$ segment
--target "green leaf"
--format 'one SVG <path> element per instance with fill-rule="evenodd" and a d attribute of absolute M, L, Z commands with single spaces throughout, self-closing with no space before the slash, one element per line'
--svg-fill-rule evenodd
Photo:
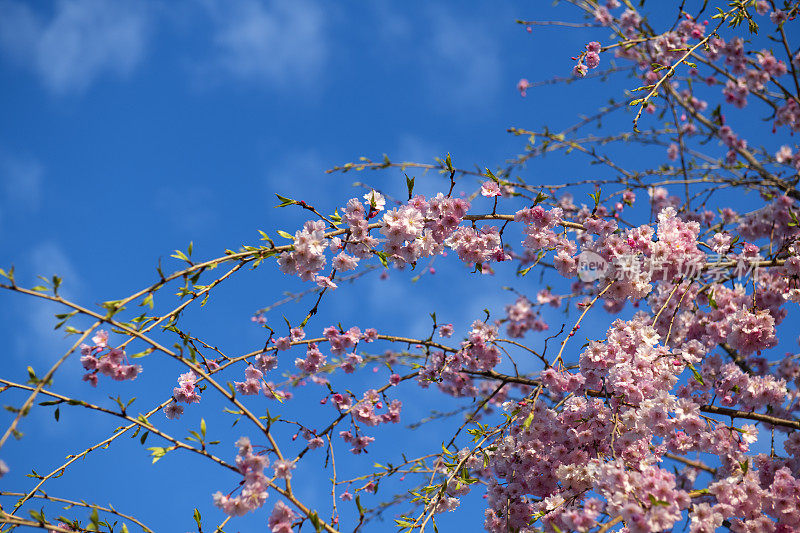
<path fill-rule="evenodd" d="M 526 418 L 523 424 L 524 429 L 528 429 L 531 425 L 534 419 L 534 411 L 532 410 Z"/>
<path fill-rule="evenodd" d="M 662 500 L 656 499 L 652 494 L 648 494 L 648 497 L 651 504 L 651 506 L 670 506 L 669 502 Z"/>
<path fill-rule="evenodd" d="M 688 366 L 692 372 L 696 381 L 698 381 L 701 385 L 705 385 L 703 379 L 701 375 L 693 365 L 694 364 L 689 364 Z"/>
<path fill-rule="evenodd" d="M 308 515 L 309 519 L 311 523 L 315 528 L 316 531 L 318 532 L 322 531 L 322 526 L 316 510 Z"/>
<path fill-rule="evenodd" d="M 292 199 L 284 197 L 280 195 L 276 194 L 276 196 L 281 202 L 279 205 L 275 206 L 276 208 L 285 207 L 285 206 L 297 204 L 298 202 Z"/>
<path fill-rule="evenodd" d="M 191 263 L 190 259 L 181 251 L 179 250 L 175 250 L 175 253 L 170 256 L 187 262 Z"/>
<path fill-rule="evenodd" d="M 359 517 L 362 518 L 365 516 L 365 511 L 360 501 L 360 495 L 355 496 L 355 502 L 357 507 L 359 511 Z"/>
<path fill-rule="evenodd" d="M 408 192 L 409 200 L 412 198 L 413 194 L 414 185 L 415 181 L 415 177 L 410 178 L 406 175 L 405 174 Z"/>
<path fill-rule="evenodd" d="M 281 230 L 277 230 L 278 235 L 284 238 L 289 239 L 293 239 L 294 237 L 290 234 L 287 232 Z"/>
<path fill-rule="evenodd" d="M 712 308 L 717 309 L 718 309 L 718 305 L 715 299 L 714 298 L 714 292 L 712 291 L 708 296 L 709 304 Z"/>
<path fill-rule="evenodd" d="M 127 357 L 135 359 L 144 357 L 148 355 L 154 351 L 155 349 L 151 347 L 144 350 L 144 351 L 129 355 Z"/>
<path fill-rule="evenodd" d="M 194 510 L 193 516 L 196 523 L 199 531 L 202 530 L 201 515 L 198 509 L 196 507 Z"/>
<path fill-rule="evenodd" d="M 201 434 L 205 439 L 207 427 L 205 421 L 202 417 L 201 419 L 200 430 L 201 430 Z"/>
<path fill-rule="evenodd" d="M 169 450 L 163 447 L 151 447 L 147 449 L 150 451 L 153 458 L 152 463 L 154 464 L 163 457 L 164 457 Z"/>

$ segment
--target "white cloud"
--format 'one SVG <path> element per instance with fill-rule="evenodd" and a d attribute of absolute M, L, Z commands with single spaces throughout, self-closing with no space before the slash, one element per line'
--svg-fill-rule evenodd
<path fill-rule="evenodd" d="M 44 171 L 42 164 L 33 158 L 16 156 L 0 152 L 0 181 L 7 204 L 31 210 L 35 210 L 39 207 L 41 199 L 42 178 Z"/>
<path fill-rule="evenodd" d="M 317 4 L 308 0 L 210 0 L 208 5 L 215 26 L 213 40 L 216 51 L 213 67 L 242 80 L 263 83 L 281 88 L 308 89 L 320 83 L 327 54 L 327 43 L 324 31 L 324 14 Z"/>
<path fill-rule="evenodd" d="M 57 93 L 71 93 L 83 91 L 100 75 L 107 72 L 120 76 L 128 75 L 143 57 L 148 26 L 148 16 L 143 3 L 126 0 L 58 0 L 51 17 L 44 17 L 19 0 L 0 0 L 0 49 L 7 55 L 34 71 L 49 89 Z"/>
<path fill-rule="evenodd" d="M 503 9 L 493 9 L 490 14 L 492 20 L 486 20 L 486 12 L 476 12 L 466 5 L 455 14 L 452 8 L 448 9 L 444 4 L 431 2 L 413 20 L 406 15 L 408 11 L 397 7 L 397 3 L 376 0 L 370 3 L 375 26 L 382 28 L 377 36 L 379 45 L 387 57 L 414 66 L 408 73 L 410 77 L 421 75 L 420 82 L 430 89 L 429 93 L 449 107 L 456 106 L 460 109 L 464 105 L 489 107 L 487 101 L 496 95 L 502 73 L 500 51 L 497 36 L 487 32 L 487 28 L 495 28 L 504 32 L 502 22 L 514 19 L 506 17 Z"/>
<path fill-rule="evenodd" d="M 426 47 L 427 65 L 430 76 L 443 89 L 439 92 L 449 99 L 457 99 L 462 103 L 479 104 L 494 95 L 499 83 L 501 72 L 501 64 L 498 47 L 495 39 L 485 33 L 485 25 L 480 25 L 464 18 L 457 18 L 443 9 L 431 9 L 430 21 L 432 36 Z"/>
<path fill-rule="evenodd" d="M 64 313 L 66 308 L 34 297 L 23 297 L 22 303 L 18 307 L 25 329 L 17 334 L 16 343 L 16 351 L 19 357 L 33 361 L 53 362 L 75 341 L 65 341 L 63 330 L 53 330 L 57 320 L 54 316 L 55 313 Z M 58 244 L 51 242 L 43 242 L 34 247 L 27 255 L 27 268 L 18 270 L 17 276 L 26 287 L 43 283 L 35 276 L 40 275 L 49 279 L 55 274 L 62 278 L 63 284 L 59 293 L 67 299 L 74 300 L 80 292 L 82 283 L 72 262 L 64 251 Z"/>
<path fill-rule="evenodd" d="M 79 277 L 75 268 L 65 252 L 58 244 L 51 242 L 44 242 L 32 249 L 29 256 L 30 268 L 34 275 L 41 275 L 50 279 L 53 275 L 57 275 L 64 280 L 64 286 L 65 294 L 69 295 L 73 295 L 80 283 Z"/>

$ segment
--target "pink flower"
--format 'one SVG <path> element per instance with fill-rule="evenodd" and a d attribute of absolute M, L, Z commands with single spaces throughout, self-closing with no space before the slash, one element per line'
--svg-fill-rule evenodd
<path fill-rule="evenodd" d="M 595 21 L 604 26 L 610 25 L 612 18 L 607 7 L 601 6 L 594 11 L 594 15 Z"/>
<path fill-rule="evenodd" d="M 780 10 L 776 10 L 770 14 L 770 21 L 776 25 L 780 25 L 784 23 L 788 18 L 786 12 Z"/>
<path fill-rule="evenodd" d="M 273 464 L 274 471 L 276 477 L 282 479 L 291 479 L 291 472 L 296 466 L 294 462 L 288 460 L 278 459 Z"/>
<path fill-rule="evenodd" d="M 268 521 L 271 533 L 292 533 L 292 523 L 298 516 L 285 504 L 281 501 L 277 501 L 275 505 Z"/>
<path fill-rule="evenodd" d="M 792 161 L 792 149 L 788 146 L 784 145 L 775 153 L 775 158 L 778 163 L 786 163 Z"/>
<path fill-rule="evenodd" d="M 586 66 L 590 69 L 597 68 L 595 67 L 599 66 L 600 60 L 599 54 L 596 52 L 588 51 L 584 59 Z"/>
<path fill-rule="evenodd" d="M 335 290 L 339 286 L 332 281 L 330 277 L 324 276 L 315 276 L 315 281 L 320 288 L 327 289 Z"/>
<path fill-rule="evenodd" d="M 92 342 L 97 346 L 103 348 L 107 347 L 108 332 L 104 330 L 98 330 L 92 338 Z"/>
<path fill-rule="evenodd" d="M 774 319 L 768 310 L 758 310 L 754 313 L 743 307 L 730 317 L 731 331 L 727 338 L 727 342 L 743 356 L 775 346 L 777 342 L 774 332 Z"/>
<path fill-rule="evenodd" d="M 344 272 L 352 270 L 356 268 L 359 261 L 359 258 L 348 255 L 342 252 L 335 256 L 332 262 L 333 267 L 338 270 Z"/>
<path fill-rule="evenodd" d="M 674 161 L 678 158 L 679 152 L 679 148 L 678 144 L 674 143 L 671 143 L 668 148 L 667 151 L 667 156 L 669 160 Z"/>
<path fill-rule="evenodd" d="M 531 86 L 528 80 L 524 78 L 521 78 L 517 84 L 517 88 L 520 93 L 522 97 L 525 97 L 527 93 L 527 89 Z"/>
<path fill-rule="evenodd" d="M 97 367 L 97 359 L 91 355 L 83 355 L 80 359 L 82 365 L 85 370 L 95 370 Z"/>
<path fill-rule="evenodd" d="M 303 329 L 299 327 L 295 327 L 290 330 L 290 334 L 292 342 L 297 342 L 304 339 L 306 335 Z"/>
<path fill-rule="evenodd" d="M 184 410 L 183 406 L 181 406 L 174 402 L 171 402 L 163 408 L 164 413 L 167 419 L 177 419 L 183 414 Z"/>
<path fill-rule="evenodd" d="M 177 401 L 185 403 L 200 403 L 201 398 L 195 387 L 195 383 L 198 378 L 199 377 L 192 372 L 191 372 L 180 375 L 178 380 L 179 386 L 173 389 L 173 396 Z"/>
<path fill-rule="evenodd" d="M 439 327 L 439 335 L 444 338 L 448 338 L 452 336 L 454 332 L 454 329 L 453 324 L 444 324 Z"/>
<path fill-rule="evenodd" d="M 483 183 L 481 187 L 481 195 L 488 197 L 494 197 L 501 196 L 501 191 L 499 185 L 494 181 L 490 180 Z"/>
<path fill-rule="evenodd" d="M 374 328 L 368 328 L 364 330 L 364 333 L 363 337 L 364 341 L 368 343 L 373 342 L 378 339 L 378 333 L 376 329 Z"/>

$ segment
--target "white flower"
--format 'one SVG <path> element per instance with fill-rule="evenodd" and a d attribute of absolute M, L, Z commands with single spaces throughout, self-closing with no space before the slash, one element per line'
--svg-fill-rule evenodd
<path fill-rule="evenodd" d="M 384 210 L 385 204 L 385 199 L 382 194 L 381 194 L 373 190 L 362 197 L 367 201 L 365 203 L 369 206 L 374 208 L 378 211 Z"/>

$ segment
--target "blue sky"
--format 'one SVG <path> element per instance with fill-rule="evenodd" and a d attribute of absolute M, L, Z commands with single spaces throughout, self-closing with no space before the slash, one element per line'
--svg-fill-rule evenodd
<path fill-rule="evenodd" d="M 549 2 L 325 2 L 313 0 L 0 1 L 0 266 L 16 265 L 19 282 L 32 285 L 37 274 L 63 276 L 65 295 L 87 305 L 122 297 L 154 281 L 159 257 L 170 272 L 180 266 L 168 256 L 193 241 L 195 257 L 218 257 L 224 249 L 259 243 L 257 229 L 295 231 L 306 213 L 276 208 L 275 192 L 312 203 L 327 213 L 364 191 L 352 182 L 365 180 L 402 197 L 406 180 L 398 170 L 327 175 L 324 170 L 362 156 L 428 162 L 449 152 L 458 166 L 496 166 L 523 150 L 524 140 L 505 133 L 509 126 L 562 128 L 614 97 L 629 83 L 624 77 L 609 85 L 594 81 L 536 89 L 522 99 L 514 86 L 522 76 L 534 81 L 569 74 L 574 56 L 588 40 L 608 38 L 605 32 L 539 28 L 529 35 L 514 19 L 578 18 L 571 7 L 551 8 Z M 154 466 L 137 441 L 122 440 L 113 450 L 92 455 L 73 473 L 50 483 L 51 493 L 107 503 L 169 531 L 191 530 L 194 506 L 216 526 L 222 514 L 211 506 L 211 492 L 235 487 L 235 479 L 190 458 L 168 457 Z M 513 281 L 511 265 L 495 277 L 469 278 L 471 285 L 449 283 L 449 276 L 466 275 L 453 261 L 436 266 L 440 273 L 411 285 L 412 273 L 393 273 L 386 282 L 371 274 L 327 299 L 311 327 L 315 333 L 335 321 L 410 335 L 427 335 L 430 311 L 463 331 L 487 307 L 495 313 L 514 298 L 501 288 L 511 282 L 532 296 L 539 287 L 538 280 Z M 279 276 L 272 264 L 228 282 L 203 311 L 186 314 L 191 330 L 235 354 L 263 342 L 263 332 L 249 322 L 250 313 L 305 285 Z M 118 422 L 63 410 L 61 423 L 53 425 L 50 410 L 34 411 L 23 423 L 26 439 L 3 447 L 2 457 L 14 470 L 3 482 L 20 489 L 31 483 L 22 476 L 32 467 L 44 472 L 63 457 L 104 437 Z M 70 342 L 52 330 L 56 308 L 6 293 L 0 305 L 0 338 L 4 339 L 6 375 L 24 381 L 26 365 L 43 370 Z M 182 368 L 153 356 L 144 360 L 145 373 L 136 383 L 107 384 L 108 389 L 86 390 L 76 359 L 57 376 L 55 390 L 108 404 L 107 395 L 137 396 L 141 410 L 168 396 Z M 404 442 L 402 428 L 387 428 L 375 444 L 375 457 L 342 460 L 349 466 L 367 471 L 374 460 L 403 450 L 436 451 L 450 424 L 426 425 L 427 448 L 416 437 Z M 554 156 L 519 173 L 532 183 L 602 176 L 603 170 Z M 403 413 L 405 424 L 456 404 L 426 392 Z M 327 505 L 329 495 L 310 481 L 323 475 L 320 460 L 299 473 L 307 476 L 303 495 L 316 505 Z M 232 460 L 238 430 L 215 414 L 220 455 Z M 445 186 L 441 176 L 417 173 L 417 189 L 427 195 Z M 228 530 L 265 530 L 266 511 L 234 523 Z M 190 408 L 173 433 L 182 437 L 206 412 Z M 296 324 L 304 315 L 308 305 L 280 309 L 270 323 L 280 328 L 282 312 Z M 354 391 L 379 383 L 387 376 L 367 373 L 349 379 Z M 480 507 L 473 505 L 457 519 L 462 526 L 482 519 Z M 662 148 L 627 154 L 632 164 L 643 164 Z M 299 395 L 299 406 L 311 409 L 322 393 Z M 604 315 L 590 329 L 599 336 L 608 323 Z M 629 116 L 614 124 L 625 130 Z M 207 410 L 222 407 L 208 399 Z"/>
<path fill-rule="evenodd" d="M 500 163 L 522 145 L 503 130 L 523 117 L 543 113 L 533 98 L 522 100 L 514 87 L 518 79 L 545 64 L 570 65 L 529 51 L 530 37 L 514 23 L 523 3 L 327 3 L 311 1 L 29 2 L 2 0 L 0 8 L 0 264 L 15 264 L 19 279 L 33 285 L 36 274 L 63 276 L 65 295 L 89 305 L 120 297 L 153 281 L 158 258 L 173 270 L 169 254 L 193 241 L 196 257 L 209 257 L 258 239 L 257 229 L 291 231 L 306 218 L 303 213 L 273 209 L 275 192 L 308 201 L 328 212 L 362 190 L 350 187 L 355 180 L 376 182 L 379 187 L 405 187 L 400 172 L 325 175 L 324 170 L 364 155 L 429 162 L 449 151 L 462 166 Z M 53 493 L 107 503 L 167 530 L 191 530 L 193 507 L 200 508 L 208 529 L 221 521 L 223 515 L 211 506 L 211 493 L 235 487 L 234 477 L 187 457 L 170 457 L 151 467 L 147 452 L 135 441 L 121 440 L 116 451 L 97 453 L 77 469 L 48 486 Z M 24 422 L 25 440 L 5 446 L 2 457 L 13 467 L 7 487 L 28 488 L 25 472 L 56 467 L 61 458 L 103 438 L 118 422 L 63 409 L 59 424 L 52 423 L 52 408 L 35 411 Z M 190 315 L 207 337 L 234 352 L 260 343 L 264 335 L 248 321 L 251 312 L 280 298 L 283 290 L 300 290 L 303 284 L 278 276 L 271 266 L 246 274 L 213 297 L 205 313 Z M 70 342 L 52 331 L 56 307 L 4 294 L 0 332 L 15 370 L 4 374 L 24 381 L 26 365 L 42 370 Z M 430 311 L 464 328 L 488 305 L 498 308 L 508 300 L 503 294 L 488 303 L 472 294 L 436 285 L 411 296 L 380 324 L 396 332 L 426 334 Z M 181 369 L 170 362 L 147 358 L 146 380 L 89 391 L 76 360 L 58 375 L 54 389 L 108 405 L 107 395 L 137 396 L 141 411 L 169 394 Z M 343 287 L 331 307 L 323 307 L 315 331 L 337 319 L 368 327 L 358 318 L 385 310 L 386 303 L 407 295 L 408 276 L 394 276 L 382 283 L 372 274 L 358 286 Z M 451 404 L 430 393 L 430 404 L 408 404 L 402 418 L 406 424 Z M 208 425 L 222 441 L 219 453 L 230 460 L 238 433 L 225 421 Z M 351 465 L 365 472 L 382 456 L 395 461 L 398 449 L 378 439 L 373 454 Z M 227 530 L 264 530 L 268 509 L 232 524 Z M 176 436 L 196 427 L 200 417 L 218 418 L 195 409 L 174 425 Z M 432 174 L 417 178 L 417 189 L 433 193 L 440 178 Z M 301 496 L 320 506 L 328 504 L 326 493 L 301 488 Z M 472 303 L 458 317 L 441 300 Z M 365 390 L 364 380 L 381 383 L 368 374 L 356 380 L 352 390 Z M 326 477 L 313 462 L 306 481 Z M 417 452 L 436 449 L 445 432 L 440 434 Z M 306 309 L 280 310 L 297 322 Z M 390 428 L 387 439 L 399 439 L 403 428 Z M 566 36 L 575 48 L 581 37 Z M 470 520 L 481 520 L 477 506 Z M 415 451 L 408 441 L 402 450 Z"/>

